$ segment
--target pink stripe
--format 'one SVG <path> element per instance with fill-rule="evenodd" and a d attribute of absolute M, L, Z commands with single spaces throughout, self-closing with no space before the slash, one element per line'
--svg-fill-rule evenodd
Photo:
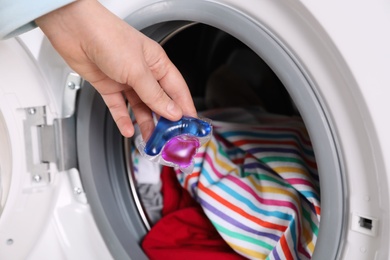
<path fill-rule="evenodd" d="M 285 178 L 285 180 L 289 183 L 293 185 L 296 184 L 309 186 L 310 188 L 314 189 L 313 184 L 309 181 L 304 179 L 298 178 Z"/>

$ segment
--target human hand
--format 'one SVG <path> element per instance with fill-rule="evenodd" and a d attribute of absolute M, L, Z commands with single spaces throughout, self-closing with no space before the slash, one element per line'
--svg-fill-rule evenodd
<path fill-rule="evenodd" d="M 188 88 L 181 74 L 169 59 L 160 45 L 147 37 L 110 12 L 96 0 L 80 0 L 45 15 L 36 20 L 37 25 L 41 28 L 59 54 L 64 58 L 68 65 L 93 85 L 100 94 L 108 107 L 122 135 L 128 138 L 134 134 L 134 128 L 130 119 L 126 104 L 126 99 L 132 108 L 144 140 L 148 139 L 154 128 L 151 110 L 157 114 L 171 120 L 179 120 L 183 115 L 196 117 L 196 111 Z"/>

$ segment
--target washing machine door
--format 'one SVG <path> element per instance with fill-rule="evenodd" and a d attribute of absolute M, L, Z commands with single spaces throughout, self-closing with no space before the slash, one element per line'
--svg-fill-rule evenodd
<path fill-rule="evenodd" d="M 70 70 L 52 49 L 46 52 L 45 66 L 39 67 L 37 57 L 30 52 L 34 47 L 41 48 L 42 34 L 37 31 L 31 34 L 28 42 L 32 48 L 28 49 L 21 39 L 12 39 L 0 42 L 0 73 L 1 77 L 0 92 L 0 178 L 0 259 L 97 259 L 101 257 L 107 259 L 111 257 L 95 223 L 83 189 L 77 168 L 77 160 L 74 111 L 77 92 L 81 83 L 81 78 Z M 40 43 L 36 47 L 33 43 Z"/>

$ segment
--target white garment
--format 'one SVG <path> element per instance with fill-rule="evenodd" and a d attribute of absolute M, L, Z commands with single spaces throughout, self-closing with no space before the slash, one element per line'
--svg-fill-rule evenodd
<path fill-rule="evenodd" d="M 0 39 L 5 39 L 13 37 L 28 31 L 36 27 L 34 20 L 45 14 L 64 6 L 75 1 L 76 0 L 41 0 L 37 1 L 21 0 L 0 0 Z"/>

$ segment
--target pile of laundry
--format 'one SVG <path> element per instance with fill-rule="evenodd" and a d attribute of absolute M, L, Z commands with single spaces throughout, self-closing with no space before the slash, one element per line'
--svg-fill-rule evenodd
<path fill-rule="evenodd" d="M 270 114 L 258 108 L 233 108 L 215 109 L 203 112 L 202 116 L 212 119 L 214 132 L 211 140 L 200 148 L 195 158 L 195 167 L 192 173 L 186 174 L 168 167 L 162 167 L 143 160 L 133 151 L 134 172 L 140 187 L 139 192 L 153 226 L 142 242 L 142 246 L 146 254 L 152 259 L 238 259 L 311 259 L 318 234 L 320 215 L 319 181 L 314 153 L 304 123 L 300 117 Z"/>

